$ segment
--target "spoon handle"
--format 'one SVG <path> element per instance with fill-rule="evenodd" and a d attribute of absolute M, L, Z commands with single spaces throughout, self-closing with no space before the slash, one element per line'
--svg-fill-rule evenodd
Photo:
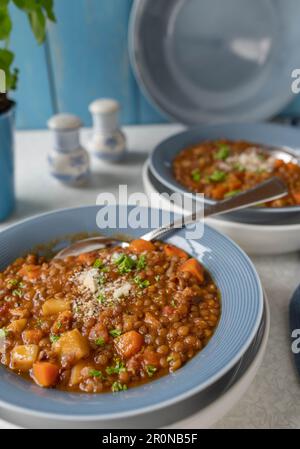
<path fill-rule="evenodd" d="M 287 187 L 278 177 L 273 177 L 259 184 L 253 188 L 229 198 L 204 207 L 204 210 L 197 211 L 187 216 L 183 216 L 180 218 L 163 227 L 151 231 L 143 236 L 142 238 L 149 241 L 163 237 L 166 234 L 176 229 L 182 228 L 187 225 L 195 223 L 201 219 L 201 218 L 228 212 L 241 209 L 265 202 L 277 199 L 287 194 Z"/>

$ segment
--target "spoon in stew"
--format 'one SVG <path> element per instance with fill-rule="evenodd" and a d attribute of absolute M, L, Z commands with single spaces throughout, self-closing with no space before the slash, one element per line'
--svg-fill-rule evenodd
<path fill-rule="evenodd" d="M 201 218 L 230 212 L 259 204 L 259 203 L 271 201 L 285 196 L 288 192 L 287 188 L 283 181 L 276 176 L 257 185 L 253 188 L 229 198 L 209 205 L 205 205 L 204 210 L 196 211 L 188 216 L 184 216 L 171 222 L 167 225 L 153 230 L 138 238 L 148 241 L 159 239 L 171 232 L 189 225 L 197 223 Z M 98 237 L 93 237 L 78 241 L 57 253 L 54 259 L 62 259 L 69 256 L 77 256 L 81 254 L 113 246 L 120 246 L 125 247 L 130 244 L 120 239 L 100 236 Z"/>

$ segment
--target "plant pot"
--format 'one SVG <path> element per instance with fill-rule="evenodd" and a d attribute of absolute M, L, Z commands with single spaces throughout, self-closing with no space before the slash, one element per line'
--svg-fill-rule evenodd
<path fill-rule="evenodd" d="M 14 208 L 15 204 L 14 174 L 14 128 L 15 104 L 12 104 L 9 110 L 0 114 L 0 221 L 5 220 L 10 215 Z"/>

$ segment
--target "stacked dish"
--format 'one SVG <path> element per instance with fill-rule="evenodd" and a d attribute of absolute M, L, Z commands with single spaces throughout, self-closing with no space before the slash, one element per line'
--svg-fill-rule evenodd
<path fill-rule="evenodd" d="M 299 198 L 297 197 L 300 179 L 300 169 L 298 159 L 298 151 L 299 131 L 289 127 L 272 124 L 226 124 L 222 125 L 206 125 L 175 135 L 159 144 L 154 150 L 144 168 L 143 176 L 145 189 L 148 194 L 155 192 L 181 195 L 177 205 L 183 205 L 182 195 L 189 195 L 192 199 L 191 206 L 185 212 L 190 212 L 191 208 L 202 207 L 238 193 L 271 176 L 280 176 L 289 187 L 289 195 L 276 202 L 246 209 L 208 220 L 212 226 L 233 238 L 250 254 L 278 254 L 300 249 L 300 211 Z M 196 193 L 207 192 L 203 198 Z M 218 179 L 213 177 L 218 175 Z"/>
<path fill-rule="evenodd" d="M 1 339 L 6 339 L 6 344 L 1 346 L 0 389 L 0 404 L 3 417 L 26 427 L 148 427 L 169 426 L 192 415 L 198 427 L 210 425 L 233 405 L 248 386 L 256 372 L 263 356 L 269 327 L 268 308 L 257 273 L 248 257 L 231 241 L 206 225 L 202 241 L 186 239 L 184 230 L 179 230 L 165 241 L 146 248 L 134 242 L 126 252 L 126 268 L 119 248 L 117 261 L 113 268 L 102 254 L 91 253 L 79 263 L 74 259 L 67 259 L 67 272 L 63 261 L 56 265 L 52 259 L 19 258 L 33 251 L 40 252 L 45 245 L 55 241 L 54 253 L 66 245 L 79 233 L 98 233 L 96 217 L 105 207 L 90 206 L 53 212 L 26 220 L 3 231 L 0 236 L 1 270 Z M 75 301 L 78 307 L 78 291 L 75 299 L 69 295 L 65 298 L 58 293 L 67 285 L 71 295 L 72 283 L 85 262 L 84 274 L 93 257 L 92 269 L 107 277 L 106 292 L 108 296 L 111 270 L 115 281 L 116 267 L 122 268 L 118 284 L 126 278 L 126 285 L 131 284 L 129 297 L 126 293 L 117 305 L 101 301 L 98 318 L 103 326 L 103 312 L 114 317 L 121 313 L 117 334 L 110 332 L 98 349 L 78 322 L 77 310 L 68 303 Z M 143 364 L 135 374 L 134 382 L 128 381 L 128 389 L 120 388 L 89 390 L 86 385 L 99 386 L 99 374 L 104 362 L 98 358 L 101 351 L 120 350 L 119 339 L 128 332 L 123 320 L 133 311 L 132 307 L 139 307 L 139 325 L 133 332 L 138 333 L 141 343 L 135 361 L 151 352 L 163 353 L 146 335 L 153 333 L 150 326 L 156 321 L 161 337 L 167 332 L 171 332 L 164 344 L 164 353 L 174 354 L 167 362 L 174 367 L 174 360 L 183 360 L 179 369 L 161 371 L 152 353 L 151 371 Z M 189 341 L 185 340 L 186 331 L 181 329 L 174 341 L 171 336 L 178 327 L 171 312 L 182 306 L 176 303 L 176 292 L 170 296 L 167 285 L 160 284 L 160 300 L 156 303 L 155 287 L 155 281 L 162 283 L 166 272 L 158 265 L 160 279 L 137 266 L 137 261 L 128 267 L 127 260 L 138 261 L 142 257 L 143 265 L 158 257 L 163 257 L 166 268 L 170 266 L 166 255 L 171 253 L 173 272 L 175 264 L 183 274 L 172 274 L 174 287 L 190 286 L 182 296 L 187 297 L 187 292 L 203 291 L 203 297 L 192 295 L 190 304 L 186 303 L 181 311 L 196 321 L 193 327 L 188 325 L 188 318 L 183 319 L 191 333 Z M 80 357 L 80 362 L 89 366 L 87 383 L 82 370 L 83 381 L 81 390 L 69 382 L 70 371 Z M 212 302 L 214 294 L 220 303 L 220 316 L 217 324 L 211 324 L 208 311 L 202 314 L 202 320 L 197 318 L 206 300 Z M 112 235 L 121 232 L 136 239 L 149 229 L 113 229 L 115 214 L 110 215 L 108 207 L 109 229 L 99 229 L 102 234 Z M 190 342 L 197 342 L 196 335 L 204 335 L 198 326 L 207 319 L 206 329 L 212 329 L 201 350 L 191 352 Z M 131 375 L 132 352 L 124 354 L 124 348 L 119 352 L 118 367 L 122 366 L 122 384 L 124 388 L 124 371 Z M 55 285 L 57 295 L 55 304 L 42 284 L 46 285 L 54 274 L 57 278 Z M 67 310 L 72 319 L 66 332 L 64 320 L 54 336 L 53 331 L 61 314 Z M 76 332 L 71 359 L 62 356 L 71 347 L 65 344 L 71 332 Z M 109 376 L 117 376 L 116 371 L 107 371 L 102 387 L 111 385 Z M 20 312 L 26 307 L 20 334 L 18 330 L 20 316 L 15 314 L 16 307 Z M 115 212 L 131 215 L 132 207 L 120 206 Z M 51 375 L 41 376 L 41 364 L 48 368 L 52 364 Z M 33 329 L 41 337 L 40 341 L 28 342 Z M 144 372 L 152 375 L 139 384 L 137 375 Z M 162 213 L 163 225 L 170 220 L 169 214 Z M 202 267 L 200 278 L 195 275 L 194 267 Z M 189 274 L 183 268 L 187 263 L 194 268 Z M 140 287 L 147 302 L 141 303 Z M 52 376 L 55 363 L 58 369 L 56 378 Z M 149 321 L 149 309 L 157 318 Z M 33 346 L 36 346 L 37 356 L 32 360 Z M 141 208 L 138 212 L 145 214 L 153 211 Z M 20 342 L 24 357 L 15 356 L 20 352 Z M 70 275 L 67 281 L 61 282 L 66 273 Z M 30 356 L 24 349 L 30 343 Z M 76 347 L 80 333 L 80 350 Z M 104 262 L 104 268 L 99 262 L 99 256 Z M 90 344 L 90 356 L 85 350 Z M 138 260 L 133 254 L 138 249 Z M 211 292 L 205 296 L 206 287 Z M 187 360 L 188 352 L 192 358 Z"/>

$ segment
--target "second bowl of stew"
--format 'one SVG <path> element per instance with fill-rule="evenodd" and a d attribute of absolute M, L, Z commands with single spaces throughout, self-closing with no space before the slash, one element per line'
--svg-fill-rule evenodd
<path fill-rule="evenodd" d="M 169 189 L 183 194 L 188 193 L 192 194 L 195 201 L 209 204 L 220 201 L 252 188 L 258 184 L 274 176 L 281 178 L 286 183 L 288 190 L 288 195 L 280 199 L 253 207 L 223 215 L 221 219 L 229 219 L 243 222 L 272 224 L 286 222 L 300 218 L 300 167 L 298 157 L 299 131 L 290 128 L 272 124 L 233 124 L 229 125 L 203 126 L 176 135 L 164 141 L 155 148 L 150 160 L 150 169 L 154 176 Z M 203 198 L 196 195 L 203 194 Z"/>

